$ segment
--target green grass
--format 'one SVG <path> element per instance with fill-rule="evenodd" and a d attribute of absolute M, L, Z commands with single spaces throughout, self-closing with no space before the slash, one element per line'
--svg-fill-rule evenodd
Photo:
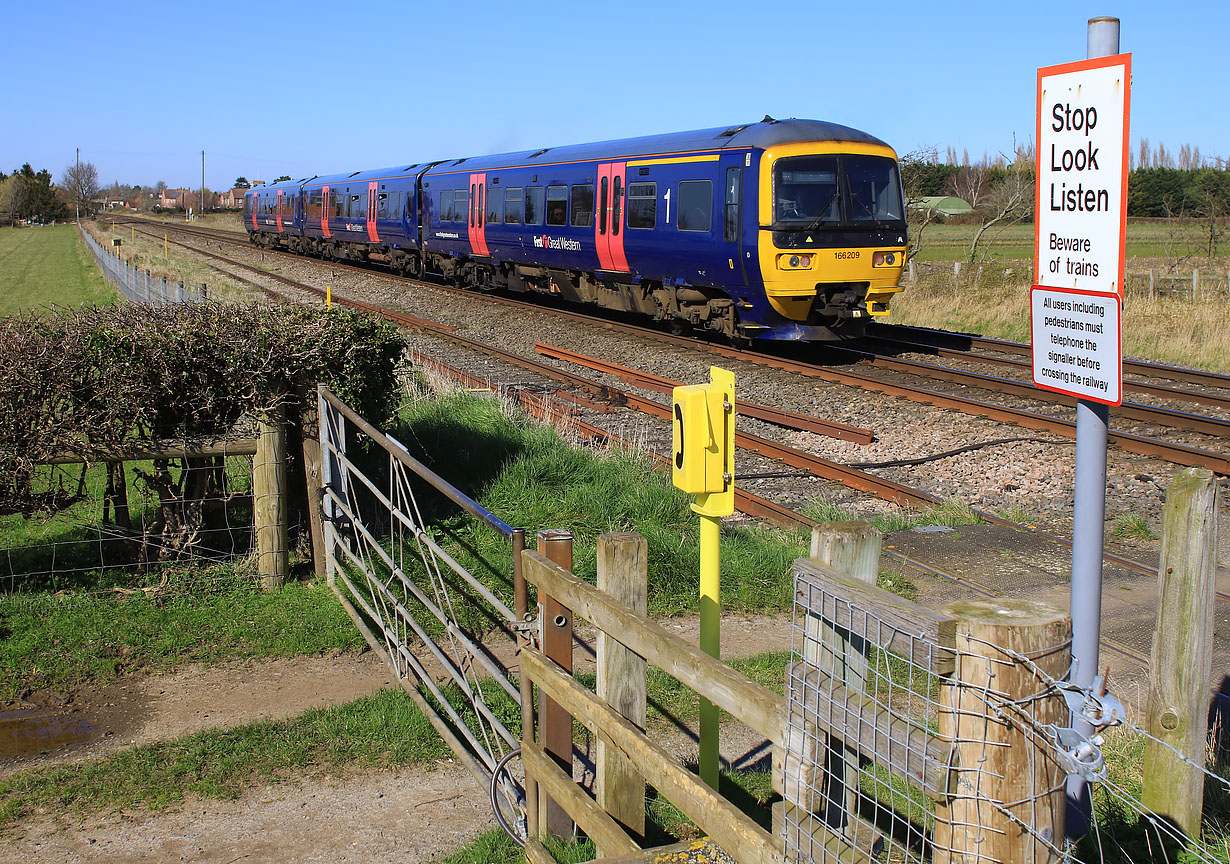
<path fill-rule="evenodd" d="M 673 614 L 698 609 L 698 519 L 689 509 L 690 497 L 669 485 L 669 476 L 656 470 L 644 456 L 617 453 L 599 454 L 562 443 L 553 430 L 509 417 L 495 400 L 462 394 L 415 402 L 403 412 L 393 434 L 436 471 L 512 525 L 526 527 L 532 544 L 533 532 L 546 528 L 566 528 L 574 534 L 574 573 L 592 583 L 595 578 L 595 540 L 603 533 L 636 530 L 647 539 L 649 566 L 649 606 L 652 614 Z M 806 552 L 804 533 L 756 526 L 722 530 L 722 591 L 724 608 L 766 611 L 791 609 L 792 563 Z M 505 539 L 469 518 L 457 517 L 454 504 L 435 501 L 434 514 L 446 539 L 444 544 L 503 597 L 511 600 L 511 550 Z M 427 507 L 431 499 L 419 499 Z"/>
<path fill-rule="evenodd" d="M 873 516 L 868 520 L 883 533 L 908 530 L 922 526 L 944 526 L 953 527 L 980 524 L 982 520 L 967 503 L 957 501 L 948 501 L 937 506 L 919 510 L 901 510 Z M 850 510 L 825 499 L 816 499 L 802 507 L 803 514 L 816 521 L 848 521 L 860 518 Z"/>
<path fill-rule="evenodd" d="M 1157 534 L 1153 531 L 1148 522 L 1141 514 L 1129 512 L 1120 514 L 1114 519 L 1112 531 L 1113 536 L 1124 539 L 1149 540 L 1157 539 Z"/>
<path fill-rule="evenodd" d="M 256 722 L 238 728 L 208 730 L 174 740 L 135 747 L 100 760 L 22 772 L 0 780 L 0 831 L 10 830 L 20 820 L 43 810 L 81 815 L 136 806 L 157 810 L 181 803 L 188 796 L 217 799 L 237 799 L 251 782 L 278 783 L 289 775 L 317 774 L 340 769 L 376 770 L 424 763 L 449 756 L 449 752 L 425 718 L 402 691 L 385 690 L 343 705 L 311 710 L 289 720 Z"/>
<path fill-rule="evenodd" d="M 1166 256 L 1197 256 L 1207 252 L 1207 227 L 1192 219 L 1175 219 L 1168 225 L 1165 220 L 1130 221 L 1127 227 L 1127 243 L 1126 254 L 1128 258 L 1162 258 Z M 923 235 L 923 247 L 917 259 L 921 262 L 948 262 L 968 260 L 968 248 L 979 226 L 949 223 L 927 225 Z M 1023 263 L 1031 268 L 1034 253 L 1035 227 L 1033 223 L 1018 223 L 1001 228 L 993 227 L 984 237 L 981 246 L 991 240 L 991 260 L 1011 263 Z"/>
<path fill-rule="evenodd" d="M 74 224 L 15 228 L 0 228 L 0 317 L 34 309 L 47 309 L 52 306 L 100 305 L 117 302 L 119 296 L 103 278 L 92 256 L 79 236 Z"/>
<path fill-rule="evenodd" d="M 328 587 L 323 584 L 288 583 L 280 592 L 266 593 L 253 589 L 250 575 L 219 572 L 215 583 L 197 581 L 190 589 L 162 595 L 87 595 L 59 594 L 4 598 L 0 605 L 0 702 L 46 688 L 68 691 L 90 684 L 99 687 L 141 668 L 168 669 L 196 662 L 206 663 L 254 657 L 282 657 L 361 647 L 363 640 Z M 194 571 L 193 578 L 200 580 L 203 574 Z"/>

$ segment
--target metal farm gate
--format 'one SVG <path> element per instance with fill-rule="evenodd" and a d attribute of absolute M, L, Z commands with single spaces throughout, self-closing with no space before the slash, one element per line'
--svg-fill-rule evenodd
<path fill-rule="evenodd" d="M 503 768 L 520 747 L 520 683 L 507 668 L 515 656 L 517 616 L 489 585 L 512 595 L 512 567 L 524 545 L 524 531 L 509 525 L 411 456 L 399 441 L 375 428 L 321 385 L 318 391 L 322 472 L 322 505 L 328 581 L 373 648 L 383 652 L 404 688 L 465 765 L 491 790 L 496 816 L 506 823 L 523 820 L 523 789 Z M 524 834 L 524 824 L 506 827 Z"/>

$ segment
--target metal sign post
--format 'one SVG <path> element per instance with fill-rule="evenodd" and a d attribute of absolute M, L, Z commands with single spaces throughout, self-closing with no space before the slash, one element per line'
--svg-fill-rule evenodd
<path fill-rule="evenodd" d="M 734 489 L 735 375 L 727 370 L 712 366 L 710 384 L 676 387 L 673 391 L 673 442 L 672 483 L 683 491 L 697 497 L 691 508 L 700 515 L 700 648 L 715 659 L 720 658 L 720 518 L 734 513 Z M 714 790 L 719 786 L 719 710 L 708 699 L 700 698 L 699 759 L 700 777 Z"/>
<path fill-rule="evenodd" d="M 1087 61 L 1038 69 L 1037 185 L 1035 275 L 1031 298 L 1031 326 L 1034 384 L 1078 397 L 1071 593 L 1073 684 L 1091 687 L 1097 672 L 1099 654 L 1109 405 L 1120 404 L 1122 387 L 1121 321 L 1126 231 L 1127 150 L 1131 77 L 1130 55 L 1119 55 L 1119 19 L 1102 17 L 1088 20 Z M 1090 815 L 1088 786 L 1073 775 L 1068 781 L 1067 836 L 1078 837 L 1088 832 Z M 1072 725 L 1087 735 L 1094 730 L 1075 716 Z"/>

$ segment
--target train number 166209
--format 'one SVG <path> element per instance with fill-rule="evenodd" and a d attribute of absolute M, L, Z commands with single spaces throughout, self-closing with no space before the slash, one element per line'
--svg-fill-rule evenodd
<path fill-rule="evenodd" d="M 839 260 L 844 259 L 856 259 L 860 257 L 860 251 L 837 251 L 835 254 L 835 258 Z"/>

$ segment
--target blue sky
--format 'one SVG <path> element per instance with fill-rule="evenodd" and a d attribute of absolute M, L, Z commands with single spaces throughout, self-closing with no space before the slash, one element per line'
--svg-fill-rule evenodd
<path fill-rule="evenodd" d="M 747 0 L 740 2 L 476 2 L 326 3 L 54 2 L 16 4 L 5 12 L 7 97 L 0 121 L 0 169 L 8 172 L 26 160 L 59 176 L 76 149 L 99 168 L 102 182 L 199 185 L 203 149 L 208 187 L 226 189 L 235 177 L 297 176 L 748 122 L 765 116 L 821 118 L 869 131 L 905 153 L 924 145 L 993 154 L 1034 136 L 1035 68 L 1084 58 L 1087 18 L 1112 14 L 1122 19 L 1121 50 L 1133 53 L 1132 150 L 1142 136 L 1175 152 L 1186 142 L 1208 155 L 1230 156 L 1230 113 L 1226 91 L 1228 22 L 1223 2 L 1146 2 L 922 3 Z"/>

